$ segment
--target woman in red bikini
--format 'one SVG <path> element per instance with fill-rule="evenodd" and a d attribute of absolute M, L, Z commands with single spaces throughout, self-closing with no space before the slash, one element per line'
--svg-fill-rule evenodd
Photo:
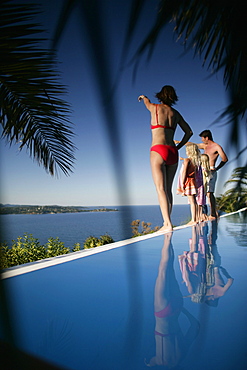
<path fill-rule="evenodd" d="M 144 104 L 151 114 L 152 145 L 150 151 L 150 157 L 153 180 L 158 194 L 159 203 L 164 222 L 160 231 L 172 231 L 172 225 L 170 216 L 173 202 L 172 191 L 172 185 L 178 164 L 178 150 L 185 145 L 193 133 L 190 127 L 185 121 L 178 111 L 172 108 L 178 99 L 174 87 L 166 85 L 155 95 L 161 104 L 154 104 L 145 96 L 141 94 L 138 98 L 139 101 L 143 100 Z M 178 124 L 184 132 L 184 136 L 177 146 L 174 144 L 174 134 Z"/>

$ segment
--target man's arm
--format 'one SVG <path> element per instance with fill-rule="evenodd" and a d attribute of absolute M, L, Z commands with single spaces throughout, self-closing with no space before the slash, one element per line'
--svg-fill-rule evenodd
<path fill-rule="evenodd" d="M 226 154 L 220 145 L 219 144 L 217 150 L 220 157 L 221 157 L 221 161 L 217 167 L 216 166 L 215 171 L 217 171 L 221 168 L 227 163 L 228 159 L 228 158 Z"/>
<path fill-rule="evenodd" d="M 199 149 L 205 149 L 205 144 L 201 143 L 197 144 L 195 145 L 197 145 Z M 186 144 L 186 145 L 189 144 L 194 144 L 194 142 L 187 141 Z M 181 143 L 181 141 L 175 140 L 174 139 L 175 144 Z"/>
<path fill-rule="evenodd" d="M 205 150 L 206 145 L 203 143 L 198 143 L 200 144 L 195 144 L 197 145 L 199 149 L 201 149 Z"/>

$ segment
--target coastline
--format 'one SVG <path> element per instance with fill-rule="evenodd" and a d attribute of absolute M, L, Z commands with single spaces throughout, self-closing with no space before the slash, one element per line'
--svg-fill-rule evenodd
<path fill-rule="evenodd" d="M 117 208 L 97 207 L 97 208 L 77 206 L 59 206 L 57 205 L 51 206 L 29 205 L 0 205 L 0 215 L 9 214 L 51 214 L 70 213 L 93 212 L 115 212 L 119 210 Z"/>
<path fill-rule="evenodd" d="M 83 245 L 86 239 L 91 236 L 98 237 L 107 234 L 111 236 L 115 241 L 131 238 L 132 234 L 131 223 L 135 220 L 140 220 L 140 226 L 142 222 L 151 223 L 151 228 L 162 227 L 162 218 L 159 205 L 153 205 L 143 206 L 119 206 L 117 212 L 77 212 L 49 214 L 0 214 L 0 221 L 2 230 L 0 241 L 10 243 L 26 233 L 31 234 L 40 241 L 41 244 L 45 244 L 50 237 L 54 238 L 58 237 L 66 246 L 70 247 L 77 243 Z M 190 214 L 190 210 L 188 205 L 174 205 L 172 215 L 172 222 L 174 226 L 179 226 L 186 223 Z M 99 208 L 115 209 L 115 207 L 103 207 Z M 91 210 L 94 207 L 87 207 Z"/>

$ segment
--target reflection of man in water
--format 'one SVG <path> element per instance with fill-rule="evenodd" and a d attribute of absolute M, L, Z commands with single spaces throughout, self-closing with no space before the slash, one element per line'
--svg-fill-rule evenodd
<path fill-rule="evenodd" d="M 198 303 L 202 303 L 204 302 L 212 306 L 217 306 L 219 298 L 223 296 L 233 283 L 233 280 L 228 273 L 221 265 L 221 258 L 218 252 L 216 243 L 217 237 L 217 221 L 211 221 L 212 228 L 209 237 L 207 237 L 208 231 L 208 223 L 202 223 L 199 225 L 192 227 L 192 237 L 189 241 L 190 249 L 189 251 L 185 251 L 182 255 L 178 256 L 183 279 L 186 285 L 192 301 Z M 225 284 L 222 274 L 227 278 L 227 282 Z"/>
<path fill-rule="evenodd" d="M 174 259 L 174 255 L 173 248 L 171 243 L 172 233 L 165 234 L 165 236 L 159 268 L 155 286 L 154 300 L 155 330 L 156 354 L 146 365 L 150 367 L 159 365 L 160 366 L 167 366 L 170 368 L 175 367 L 183 359 L 194 339 L 198 331 L 198 323 L 192 315 L 188 311 L 183 308 L 183 298 L 176 279 L 173 265 Z M 178 317 L 182 311 L 187 317 L 190 323 L 190 327 L 185 336 L 182 332 L 178 321 Z"/>
<path fill-rule="evenodd" d="M 212 306 L 217 306 L 219 298 L 223 296 L 233 283 L 234 279 L 230 276 L 226 269 L 221 266 L 221 258 L 218 252 L 216 243 L 217 237 L 217 231 L 218 225 L 217 221 L 211 221 L 212 228 L 208 238 L 208 245 L 213 257 L 213 265 L 212 265 L 214 280 L 214 285 L 208 288 L 206 296 L 207 296 L 206 303 Z M 222 275 L 224 275 L 227 280 L 225 284 L 225 282 Z"/>

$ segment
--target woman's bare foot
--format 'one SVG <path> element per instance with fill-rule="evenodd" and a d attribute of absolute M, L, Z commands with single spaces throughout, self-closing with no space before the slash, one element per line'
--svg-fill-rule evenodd
<path fill-rule="evenodd" d="M 171 224 L 167 224 L 163 223 L 165 224 L 157 231 L 160 232 L 169 232 L 173 231 L 173 226 Z"/>
<path fill-rule="evenodd" d="M 192 221 L 192 220 L 185 225 L 190 226 L 192 226 L 197 224 L 199 222 L 195 221 Z"/>

